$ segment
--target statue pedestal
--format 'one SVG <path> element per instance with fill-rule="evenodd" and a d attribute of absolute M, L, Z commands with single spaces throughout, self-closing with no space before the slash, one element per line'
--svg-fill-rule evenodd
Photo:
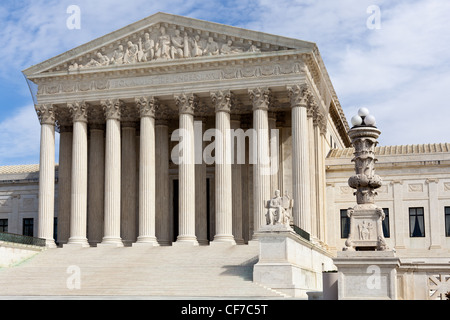
<path fill-rule="evenodd" d="M 258 231 L 257 235 L 260 247 L 260 254 L 258 263 L 254 266 L 253 279 L 255 282 L 293 297 L 308 298 L 308 293 L 322 291 L 322 272 L 324 268 L 328 270 L 334 269 L 331 255 L 320 247 L 304 239 L 297 234 L 289 227 L 281 225 L 269 225 L 263 227 Z"/>
<path fill-rule="evenodd" d="M 400 264 L 399 258 L 396 257 L 394 251 L 343 251 L 338 253 L 337 258 L 332 259 L 338 270 L 338 300 L 397 300 L 397 269 Z"/>

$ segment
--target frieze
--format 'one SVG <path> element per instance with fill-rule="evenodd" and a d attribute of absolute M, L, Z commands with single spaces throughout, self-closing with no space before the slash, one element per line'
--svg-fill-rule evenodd
<path fill-rule="evenodd" d="M 220 70 L 213 70 L 190 72 L 184 72 L 143 76 L 117 79 L 102 79 L 73 82 L 52 83 L 45 85 L 40 85 L 38 93 L 41 95 L 50 95 L 62 93 L 83 92 L 125 88 L 133 87 L 152 86 L 180 83 L 227 80 L 246 78 L 255 78 L 293 74 L 302 72 L 302 63 L 289 61 L 291 62 L 286 62 L 266 65 L 238 66 L 226 67 Z"/>

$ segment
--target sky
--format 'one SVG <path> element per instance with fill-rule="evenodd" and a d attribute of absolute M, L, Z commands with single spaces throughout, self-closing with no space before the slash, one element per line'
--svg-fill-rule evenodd
<path fill-rule="evenodd" d="M 317 44 L 348 122 L 360 107 L 367 107 L 377 120 L 377 126 L 382 132 L 379 141 L 380 145 L 402 145 L 450 142 L 450 108 L 446 94 L 450 89 L 450 1 L 446 0 L 328 0 L 168 0 L 162 1 L 136 0 L 20 0 L 1 0 L 0 5 L 0 98 L 0 165 L 39 164 L 40 128 L 29 89 L 22 72 L 29 67 L 97 38 L 126 26 L 160 11 L 313 42 Z M 71 4 L 80 7 L 80 29 L 68 29 L 67 22 L 71 15 L 66 11 Z M 56 143 L 60 140 L 57 134 Z"/>

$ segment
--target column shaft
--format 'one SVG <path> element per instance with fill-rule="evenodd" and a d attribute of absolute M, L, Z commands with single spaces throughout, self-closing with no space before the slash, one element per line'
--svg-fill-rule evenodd
<path fill-rule="evenodd" d="M 232 210 L 233 214 L 232 218 L 233 228 L 233 233 L 235 240 L 237 244 L 244 244 L 243 231 L 243 199 L 248 199 L 243 197 L 243 191 L 242 170 L 243 164 L 238 164 L 237 151 L 238 145 L 235 143 L 230 143 L 234 150 L 234 158 L 232 164 Z M 231 119 L 231 129 L 234 130 L 240 129 L 240 119 Z"/>
<path fill-rule="evenodd" d="M 207 210 L 207 171 L 206 173 L 207 166 L 203 158 L 203 149 L 204 144 L 203 141 L 203 137 L 205 130 L 205 118 L 201 118 L 196 124 L 198 127 L 196 133 L 198 132 L 199 136 L 195 138 L 197 143 L 198 140 L 199 144 L 200 145 L 196 145 L 196 155 L 200 157 L 196 160 L 195 173 L 195 187 L 196 205 L 195 203 L 196 211 L 196 234 L 199 244 L 203 245 L 207 245 L 209 243 L 208 239 Z"/>
<path fill-rule="evenodd" d="M 102 242 L 99 246 L 105 245 L 120 246 L 124 246 L 120 237 L 121 199 L 121 145 L 120 110 L 120 102 L 115 100 L 111 101 L 103 102 L 106 118 L 105 169 L 105 199 L 104 222 L 104 236 Z"/>
<path fill-rule="evenodd" d="M 87 123 L 83 121 L 75 121 L 73 125 L 73 139 L 72 164 L 71 209 L 70 232 L 69 245 L 79 245 L 85 247 L 89 246 L 86 235 L 87 231 L 87 147 Z"/>
<path fill-rule="evenodd" d="M 53 112 L 53 108 L 50 106 L 40 106 L 40 109 L 37 109 L 38 115 L 41 121 L 41 132 L 40 155 L 39 189 L 38 233 L 38 237 L 46 240 L 46 246 L 50 248 L 55 248 L 56 246 L 53 236 L 54 224 L 54 207 L 55 185 L 55 122 Z"/>

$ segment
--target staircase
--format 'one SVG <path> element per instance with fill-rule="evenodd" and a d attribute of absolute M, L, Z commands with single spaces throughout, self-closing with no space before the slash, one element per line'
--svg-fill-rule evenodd
<path fill-rule="evenodd" d="M 0 296 L 84 296 L 103 297 L 107 296 L 161 298 L 206 298 L 269 299 L 287 297 L 282 294 L 253 283 L 253 267 L 258 261 L 258 246 L 235 246 L 231 247 L 213 246 L 185 247 L 175 247 L 76 248 L 49 249 L 15 267 L 0 269 Z"/>

